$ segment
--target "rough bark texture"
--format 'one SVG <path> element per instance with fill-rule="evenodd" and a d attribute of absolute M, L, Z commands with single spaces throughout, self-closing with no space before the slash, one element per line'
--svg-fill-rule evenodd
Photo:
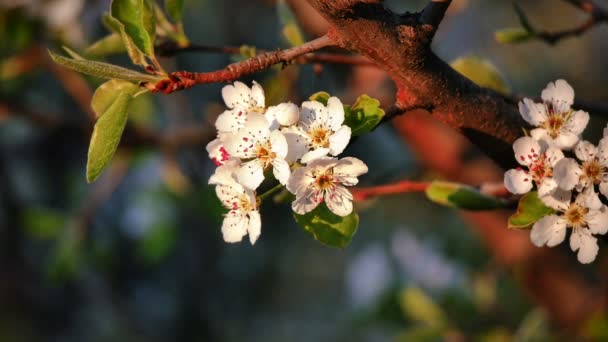
<path fill-rule="evenodd" d="M 397 86 L 396 106 L 405 111 L 412 108 L 425 108 L 437 119 L 457 130 L 500 165 L 504 167 L 511 167 L 515 162 L 511 146 L 512 142 L 522 135 L 521 128 L 527 126 L 518 113 L 516 105 L 508 102 L 500 94 L 478 86 L 455 71 L 432 52 L 429 46 L 437 27 L 422 22 L 420 13 L 409 13 L 398 15 L 385 8 L 379 0 L 340 0 L 336 1 L 318 0 L 307 1 L 330 22 L 329 37 L 339 46 L 361 54 L 376 62 L 379 67 L 387 71 Z"/>

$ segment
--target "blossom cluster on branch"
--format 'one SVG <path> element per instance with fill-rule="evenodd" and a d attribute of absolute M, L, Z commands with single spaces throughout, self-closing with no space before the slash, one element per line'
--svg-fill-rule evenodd
<path fill-rule="evenodd" d="M 595 235 L 608 233 L 608 209 L 599 196 L 598 191 L 608 199 L 608 132 L 604 131 L 604 136 L 597 146 L 580 138 L 589 121 L 589 114 L 584 111 L 571 109 L 574 99 L 574 90 L 565 80 L 558 80 L 548 84 L 541 94 L 542 102 L 525 99 L 519 103 L 519 109 L 524 120 L 534 127 L 529 134 L 516 140 L 513 145 L 516 158 L 521 167 L 507 171 L 504 178 L 505 187 L 513 194 L 524 194 L 530 192 L 535 185 L 540 199 L 553 212 L 535 221 L 531 231 L 531 240 L 537 246 L 556 246 L 565 240 L 567 229 L 573 229 L 570 238 L 570 246 L 573 251 L 578 252 L 577 257 L 580 263 L 590 263 L 595 259 L 599 249 Z"/>
<path fill-rule="evenodd" d="M 227 108 L 216 120 L 217 138 L 207 145 L 209 156 L 218 166 L 208 183 L 216 186 L 216 193 L 225 208 L 229 210 L 224 219 L 222 231 L 225 242 L 239 242 L 248 234 L 251 244 L 255 243 L 261 232 L 260 204 L 265 195 L 257 196 L 256 191 L 266 178 L 273 178 L 280 184 L 268 191 L 285 187 L 296 197 L 291 206 L 295 213 L 302 215 L 310 212 L 323 202 L 333 214 L 343 217 L 351 214 L 353 196 L 345 187 L 357 185 L 359 176 L 367 172 L 367 167 L 360 159 L 349 157 L 337 159 L 349 143 L 351 136 L 351 128 L 344 124 L 345 114 L 342 102 L 337 97 L 330 97 L 326 104 L 316 101 L 305 101 L 299 106 L 292 103 L 284 103 L 266 108 L 264 90 L 255 80 L 251 88 L 239 81 L 222 88 L 222 96 Z"/>

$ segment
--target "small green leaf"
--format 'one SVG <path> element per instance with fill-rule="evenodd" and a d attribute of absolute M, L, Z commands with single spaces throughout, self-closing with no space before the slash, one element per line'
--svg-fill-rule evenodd
<path fill-rule="evenodd" d="M 65 46 L 62 47 L 70 57 L 76 60 L 84 60 L 86 59 L 74 51 L 69 48 Z"/>
<path fill-rule="evenodd" d="M 534 36 L 533 34 L 526 30 L 522 28 L 506 28 L 495 32 L 495 38 L 498 42 L 508 44 L 515 43 L 519 43 L 527 41 Z"/>
<path fill-rule="evenodd" d="M 325 105 L 327 105 L 328 100 L 331 96 L 329 93 L 322 91 L 310 95 L 309 100 L 313 101 L 317 101 Z"/>
<path fill-rule="evenodd" d="M 117 148 L 128 118 L 127 111 L 130 102 L 131 102 L 133 94 L 137 91 L 137 87 L 124 81 L 116 80 L 112 80 L 105 83 L 95 92 L 92 102 L 92 106 L 98 118 L 94 128 L 89 147 L 87 167 L 87 181 L 91 182 L 95 181 L 112 158 Z"/>
<path fill-rule="evenodd" d="M 84 53 L 87 57 L 92 58 L 96 58 L 111 55 L 120 54 L 126 52 L 126 49 L 121 36 L 119 33 L 112 33 L 97 41 L 87 48 Z"/>
<path fill-rule="evenodd" d="M 357 136 L 372 131 L 381 121 L 385 114 L 384 110 L 380 106 L 380 102 L 376 99 L 372 98 L 365 94 L 363 94 L 357 98 L 356 102 L 351 106 L 345 106 L 345 120 L 344 124 L 348 126 L 352 129 L 352 135 Z"/>
<path fill-rule="evenodd" d="M 410 287 L 403 290 L 400 295 L 400 302 L 402 310 L 407 317 L 418 322 L 430 327 L 442 328 L 448 326 L 448 320 L 443 310 L 429 297 L 420 289 L 414 287 Z"/>
<path fill-rule="evenodd" d="M 297 21 L 290 8 L 284 0 L 279 0 L 277 3 L 277 9 L 280 25 L 281 23 L 283 37 L 286 41 L 291 47 L 303 45 L 304 41 L 303 35 L 298 25 Z"/>
<path fill-rule="evenodd" d="M 154 9 L 152 4 L 147 0 L 112 0 L 111 7 L 111 16 L 119 21 L 124 27 L 125 32 L 131 39 L 137 48 L 147 56 L 154 57 L 155 28 Z"/>
<path fill-rule="evenodd" d="M 433 181 L 426 190 L 426 196 L 432 201 L 439 204 L 451 207 L 468 210 L 487 210 L 500 208 L 504 208 L 507 204 L 506 202 L 499 199 L 482 194 L 476 189 L 467 185 L 455 183 L 439 181 Z"/>
<path fill-rule="evenodd" d="M 357 229 L 359 220 L 358 214 L 354 211 L 347 216 L 343 217 L 337 215 L 330 211 L 324 203 L 321 203 L 312 211 L 304 215 L 294 214 L 295 221 L 307 231 L 313 235 L 315 239 L 323 243 L 332 247 L 345 248 L 350 242 Z"/>
<path fill-rule="evenodd" d="M 541 218 L 547 215 L 554 213 L 554 210 L 546 206 L 538 197 L 538 193 L 534 191 L 526 194 L 520 198 L 517 210 L 514 214 L 509 217 L 508 224 L 508 228 L 519 229 L 526 229 L 528 228 Z"/>
<path fill-rule="evenodd" d="M 138 81 L 143 81 L 155 83 L 159 82 L 163 78 L 141 73 L 128 69 L 114 65 L 97 61 L 73 59 L 58 55 L 49 50 L 49 53 L 54 62 L 76 71 L 96 77 L 108 79 L 119 79 L 140 82 Z"/>
<path fill-rule="evenodd" d="M 455 70 L 481 87 L 487 87 L 503 94 L 510 94 L 511 91 L 509 86 L 503 76 L 491 62 L 485 59 L 475 56 L 465 56 L 467 57 L 462 57 L 455 60 L 450 64 Z"/>
<path fill-rule="evenodd" d="M 171 18 L 174 22 L 178 23 L 182 21 L 183 6 L 184 0 L 165 0 L 165 8 L 167 12 Z"/>
<path fill-rule="evenodd" d="M 145 55 L 135 44 L 132 39 L 127 33 L 124 25 L 118 20 L 108 15 L 107 17 L 104 17 L 106 22 L 111 26 L 114 32 L 120 35 L 122 41 L 123 47 L 127 52 L 130 58 L 134 64 L 146 67 L 149 63 L 146 59 Z"/>

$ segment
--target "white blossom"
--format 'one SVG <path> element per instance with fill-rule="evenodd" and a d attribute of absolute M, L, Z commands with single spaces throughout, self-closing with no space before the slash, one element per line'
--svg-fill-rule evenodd
<path fill-rule="evenodd" d="M 222 226 L 222 231 L 223 237 L 226 242 L 233 243 L 242 241 L 243 237 L 248 234 L 252 246 L 261 234 L 261 218 L 257 206 L 255 193 L 251 190 L 245 188 L 235 180 L 235 173 L 238 169 L 239 164 L 238 160 L 229 160 L 224 165 L 218 167 L 215 173 L 209 180 L 209 184 L 216 184 L 216 193 L 225 208 L 229 209 L 229 212 L 225 215 Z"/>
<path fill-rule="evenodd" d="M 580 192 L 585 191 L 587 200 L 586 206 L 596 209 L 603 205 L 594 189 L 595 185 L 599 185 L 600 192 L 605 196 L 608 196 L 608 138 L 603 138 L 597 147 L 587 141 L 582 141 L 577 144 L 574 151 L 576 156 L 580 163 L 572 158 L 565 158 L 559 161 L 555 167 L 554 177 L 559 187 L 565 190 L 570 190 L 574 189 Z"/>
<path fill-rule="evenodd" d="M 579 140 L 581 134 L 587 125 L 589 120 L 589 113 L 580 110 L 576 111 L 571 109 L 574 99 L 574 91 L 570 85 L 564 80 L 559 80 L 549 83 L 542 92 L 541 96 L 543 103 L 536 103 L 530 99 L 525 99 L 519 103 L 519 110 L 523 118 L 533 126 L 538 127 L 530 131 L 531 136 L 537 140 L 542 140 L 555 147 L 568 150 L 573 148 Z"/>
<path fill-rule="evenodd" d="M 604 205 L 599 209 L 590 209 L 583 204 L 587 201 L 585 194 L 579 194 L 575 201 L 571 201 L 572 193 L 558 188 L 553 195 L 543 198 L 543 202 L 557 211 L 557 213 L 545 216 L 534 224 L 531 233 L 531 240 L 536 246 L 540 247 L 545 245 L 552 247 L 561 243 L 565 238 L 567 229 L 571 227 L 572 231 L 570 238 L 570 246 L 573 251 L 578 252 L 577 257 L 580 263 L 591 263 L 595 258 L 599 250 L 597 240 L 592 234 L 605 234 L 608 230 L 608 208 Z"/>
<path fill-rule="evenodd" d="M 250 189 L 254 190 L 261 184 L 264 179 L 264 170 L 268 169 L 272 167 L 274 176 L 281 184 L 285 185 L 290 175 L 290 168 L 285 158 L 287 154 L 288 147 L 286 139 L 279 130 L 270 131 L 268 122 L 264 116 L 253 112 L 249 117 L 248 122 L 242 129 L 235 133 L 226 135 L 224 142 L 224 146 L 230 155 L 247 161 L 241 164 L 236 172 L 237 179 L 244 186 Z"/>
<path fill-rule="evenodd" d="M 224 165 L 225 162 L 231 159 L 230 155 L 225 148 L 222 141 L 219 137 L 209 142 L 206 148 L 210 159 L 218 166 Z"/>
<path fill-rule="evenodd" d="M 522 137 L 515 141 L 513 145 L 513 149 L 515 153 L 515 157 L 522 167 L 515 169 L 508 170 L 505 174 L 504 179 L 504 184 L 508 191 L 515 194 L 523 194 L 529 192 L 535 183 L 538 189 L 539 196 L 545 196 L 550 194 L 557 188 L 557 184 L 553 176 L 553 168 L 564 156 L 561 150 L 551 147 L 547 149 L 537 141 L 529 137 Z"/>
<path fill-rule="evenodd" d="M 300 114 L 300 119 L 296 126 L 288 128 L 283 131 L 287 139 L 289 147 L 289 154 L 286 160 L 293 161 L 301 158 L 301 162 L 306 164 L 318 158 L 324 157 L 328 155 L 336 156 L 343 152 L 350 140 L 351 136 L 351 128 L 343 124 L 344 120 L 344 109 L 340 100 L 335 97 L 330 97 L 326 106 L 317 101 L 307 101 L 302 103 Z"/>
<path fill-rule="evenodd" d="M 344 158 L 339 160 L 335 158 L 324 157 L 313 160 L 306 166 L 295 170 L 292 174 L 287 185 L 287 189 L 297 197 L 292 204 L 292 209 L 297 213 L 302 215 L 315 209 L 320 203 L 324 201 L 329 209 L 338 216 L 347 216 L 352 212 L 353 208 L 352 202 L 353 196 L 345 186 L 354 186 L 359 182 L 357 177 L 369 171 L 367 167 L 360 159 L 350 157 Z"/>

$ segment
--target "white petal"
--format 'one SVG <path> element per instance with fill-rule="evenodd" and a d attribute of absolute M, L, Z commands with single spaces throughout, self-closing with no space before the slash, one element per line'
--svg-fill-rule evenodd
<path fill-rule="evenodd" d="M 221 228 L 223 236 L 225 242 L 231 243 L 240 242 L 247 233 L 247 228 L 248 224 L 247 219 L 245 216 L 238 214 L 233 211 L 226 215 L 223 221 L 222 228 Z"/>
<path fill-rule="evenodd" d="M 585 217 L 589 227 L 590 231 L 594 234 L 606 234 L 608 231 L 608 208 L 603 204 L 599 210 L 590 210 Z"/>
<path fill-rule="evenodd" d="M 564 154 L 563 153 L 560 149 L 554 147 L 550 147 L 546 150 L 545 154 L 547 161 L 551 167 L 554 167 L 557 163 L 559 161 L 564 158 Z"/>
<path fill-rule="evenodd" d="M 541 183 L 538 187 L 538 196 L 542 197 L 545 196 L 551 195 L 555 190 L 557 188 L 557 184 L 555 180 L 551 177 L 547 177 L 543 179 Z"/>
<path fill-rule="evenodd" d="M 252 101 L 250 102 L 250 106 L 256 108 L 264 108 L 265 106 L 265 98 L 264 91 L 260 84 L 253 80 L 253 84 L 251 90 L 251 97 Z"/>
<path fill-rule="evenodd" d="M 344 125 L 335 132 L 329 137 L 329 147 L 331 155 L 336 156 L 343 152 L 350 140 L 351 136 L 351 127 Z"/>
<path fill-rule="evenodd" d="M 293 194 L 297 195 L 305 192 L 305 190 L 309 189 L 311 185 L 314 181 L 314 177 L 310 174 L 312 170 L 308 167 L 302 167 L 293 171 L 287 183 L 287 189 Z"/>
<path fill-rule="evenodd" d="M 345 114 L 343 105 L 341 101 L 336 97 L 329 97 L 327 104 L 328 115 L 327 122 L 329 126 L 333 131 L 337 131 L 342 125 L 344 121 Z"/>
<path fill-rule="evenodd" d="M 548 132 L 543 128 L 535 128 L 537 129 L 533 129 L 529 132 L 531 137 L 532 138 L 537 141 L 541 144 L 546 147 L 549 147 L 554 145 L 553 139 L 549 136 Z"/>
<path fill-rule="evenodd" d="M 550 144 L 554 146 L 563 150 L 571 150 L 578 142 L 580 138 L 579 136 L 573 133 L 566 132 L 562 131 L 555 139 L 552 139 Z"/>
<path fill-rule="evenodd" d="M 573 112 L 570 116 L 567 122 L 564 126 L 564 129 L 571 133 L 576 135 L 580 135 L 584 130 L 587 127 L 590 117 L 588 113 L 582 110 L 578 110 Z"/>
<path fill-rule="evenodd" d="M 236 175 L 239 182 L 245 187 L 249 189 L 254 190 L 263 182 L 264 178 L 263 167 L 257 158 L 241 165 Z"/>
<path fill-rule="evenodd" d="M 326 107 L 321 103 L 317 101 L 306 101 L 302 103 L 300 114 L 300 123 L 306 128 L 310 128 L 311 125 L 316 122 L 325 123 L 327 120 L 328 112 Z"/>
<path fill-rule="evenodd" d="M 600 192 L 606 197 L 608 198 L 608 181 L 605 180 L 600 183 L 599 188 Z"/>
<path fill-rule="evenodd" d="M 261 217 L 259 211 L 255 210 L 248 213 L 249 220 L 247 230 L 248 232 L 251 245 L 254 245 L 261 233 Z"/>
<path fill-rule="evenodd" d="M 578 163 L 574 159 L 570 158 L 563 158 L 556 164 L 553 170 L 553 177 L 557 183 L 560 188 L 564 190 L 572 190 L 579 184 L 580 180 L 580 176 L 582 172 L 580 167 Z"/>
<path fill-rule="evenodd" d="M 244 127 L 247 120 L 247 112 L 242 109 L 235 109 L 231 110 L 228 110 L 219 115 L 215 123 L 216 129 L 220 132 L 225 132 L 229 133 L 231 132 L 235 132 Z"/>
<path fill-rule="evenodd" d="M 255 156 L 255 152 L 254 148 L 258 142 L 264 142 L 268 139 L 270 132 L 268 129 L 268 122 L 263 115 L 256 113 L 252 113 L 248 115 L 247 122 L 243 128 L 236 133 L 226 134 L 224 138 L 224 146 L 230 155 L 240 158 L 252 158 Z"/>
<path fill-rule="evenodd" d="M 276 126 L 289 126 L 294 125 L 298 122 L 300 113 L 298 106 L 292 103 L 282 103 L 278 105 L 270 107 L 266 110 L 265 115 L 269 122 L 276 121 Z"/>
<path fill-rule="evenodd" d="M 230 159 L 230 155 L 224 147 L 222 143 L 221 139 L 217 138 L 210 142 L 206 147 L 209 157 L 216 165 L 221 166 Z"/>
<path fill-rule="evenodd" d="M 275 177 L 280 183 L 281 184 L 285 185 L 288 181 L 290 176 L 290 168 L 288 163 L 283 159 L 275 158 L 272 163 L 273 167 L 273 173 Z"/>
<path fill-rule="evenodd" d="M 224 165 L 217 167 L 214 174 L 210 178 L 208 184 L 214 184 L 218 185 L 221 184 L 225 184 L 232 185 L 230 184 L 237 181 L 234 176 L 240 165 L 240 161 L 237 159 L 231 159 L 224 164 Z"/>
<path fill-rule="evenodd" d="M 540 197 L 539 198 L 545 205 L 556 210 L 562 211 L 566 211 L 569 207 L 571 203 L 571 199 L 572 195 L 571 191 L 562 190 L 558 187 L 552 194 L 548 196 Z"/>
<path fill-rule="evenodd" d="M 576 201 L 580 205 L 590 209 L 595 210 L 600 209 L 603 205 L 599 197 L 598 193 L 596 193 L 593 186 L 589 186 L 582 192 L 577 196 Z"/>
<path fill-rule="evenodd" d="M 282 132 L 278 130 L 270 132 L 269 140 L 271 145 L 271 150 L 276 153 L 277 157 L 283 159 L 287 156 L 288 152 L 288 144 L 286 139 Z"/>
<path fill-rule="evenodd" d="M 538 142 L 532 138 L 528 137 L 521 137 L 514 142 L 513 147 L 515 157 L 520 164 L 525 166 L 529 165 L 538 159 L 541 153 L 542 153 L 541 148 Z"/>
<path fill-rule="evenodd" d="M 564 79 L 560 79 L 554 82 L 550 82 L 542 92 L 541 97 L 544 102 L 553 104 L 557 112 L 566 112 L 570 107 L 573 103 L 574 97 L 574 90 Z"/>
<path fill-rule="evenodd" d="M 545 105 L 542 103 L 536 103 L 532 100 L 524 97 L 523 101 L 519 102 L 519 111 L 525 121 L 529 123 L 533 126 L 540 126 L 547 118 Z"/>
<path fill-rule="evenodd" d="M 529 174 L 524 171 L 520 169 L 512 169 L 505 172 L 504 179 L 504 184 L 506 189 L 510 192 L 514 194 L 523 194 L 528 192 L 532 189 L 533 185 L 533 181 Z"/>
<path fill-rule="evenodd" d="M 552 247 L 560 243 L 564 240 L 566 232 L 566 222 L 557 215 L 548 215 L 537 221 L 533 226 L 530 237 L 533 244 L 539 247 L 546 245 Z"/>
<path fill-rule="evenodd" d="M 305 164 L 309 163 L 319 158 L 326 157 L 330 150 L 327 148 L 318 148 L 316 149 L 308 152 L 303 155 L 301 159 L 301 162 Z"/>
<path fill-rule="evenodd" d="M 306 192 L 297 197 L 292 203 L 292 208 L 294 212 L 298 214 L 303 215 L 315 209 L 321 201 L 322 198 L 316 197 L 313 189 L 308 189 Z"/>
<path fill-rule="evenodd" d="M 345 176 L 352 176 L 357 177 L 368 172 L 368 168 L 366 164 L 358 158 L 350 157 L 346 157 L 341 159 L 335 164 L 334 169 L 334 175 Z"/>
<path fill-rule="evenodd" d="M 350 214 L 353 209 L 352 200 L 353 198 L 351 193 L 345 188 L 341 186 L 337 186 L 333 192 L 327 192 L 324 197 L 327 207 L 335 214 L 339 216 L 346 216 Z"/>
<path fill-rule="evenodd" d="M 597 239 L 591 235 L 588 229 L 579 228 L 574 230 L 570 238 L 570 246 L 573 251 L 578 251 L 577 258 L 580 263 L 586 264 L 594 261 L 596 257 L 599 250 L 597 243 Z"/>
<path fill-rule="evenodd" d="M 601 165 L 605 167 L 608 167 L 608 137 L 604 137 L 599 141 L 598 146 L 598 158 Z"/>

